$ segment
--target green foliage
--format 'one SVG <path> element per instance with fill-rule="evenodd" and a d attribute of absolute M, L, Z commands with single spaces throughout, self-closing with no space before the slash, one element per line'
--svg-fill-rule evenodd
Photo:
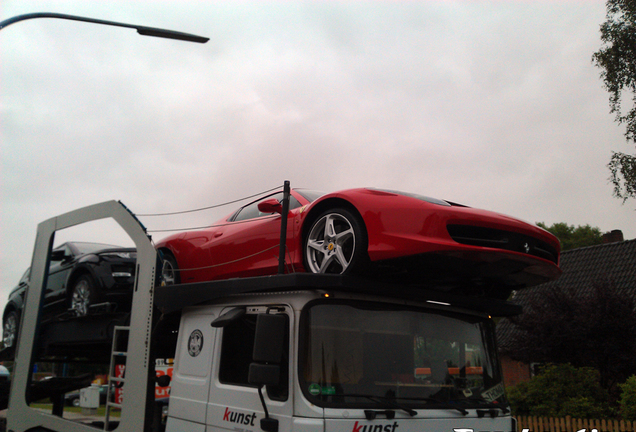
<path fill-rule="evenodd" d="M 614 195 L 624 201 L 631 197 L 636 197 L 636 157 L 622 153 L 613 152 L 612 157 L 608 165 L 611 175 L 610 180 L 614 187 Z"/>
<path fill-rule="evenodd" d="M 562 249 L 563 251 L 573 249 L 601 244 L 602 244 L 602 233 L 598 227 L 591 227 L 589 224 L 576 226 L 562 222 L 547 226 L 542 222 L 538 222 L 537 225 L 553 234 L 560 240 Z"/>
<path fill-rule="evenodd" d="M 417 366 L 430 366 L 430 363 L 438 364 L 448 359 L 459 358 L 459 346 L 454 346 L 448 341 L 438 339 L 422 337 L 418 337 L 416 340 L 415 351 L 415 358 Z M 456 366 L 450 364 L 447 366 Z"/>
<path fill-rule="evenodd" d="M 577 368 L 569 364 L 549 364 L 543 369 L 542 373 L 528 381 L 508 389 L 508 396 L 514 415 L 526 415 L 552 417 L 563 417 L 568 415 L 578 418 L 604 418 L 613 414 L 609 406 L 609 397 L 607 391 L 600 386 L 598 373 L 595 369 L 587 367 Z"/>
<path fill-rule="evenodd" d="M 636 136 L 636 0 L 608 0 L 606 20 L 600 28 L 603 47 L 593 55 L 592 60 L 601 70 L 601 75 L 605 88 L 610 94 L 610 112 L 614 114 L 617 122 L 626 126 L 625 136 L 627 141 L 636 142 Z M 614 153 L 608 167 L 611 173 L 610 180 L 614 186 L 614 195 L 625 200 L 629 198 L 636 198 L 636 156 L 620 153 Z M 632 107 L 626 112 L 621 107 L 624 92 L 632 99 L 627 105 Z"/>
<path fill-rule="evenodd" d="M 636 374 L 627 379 L 626 382 L 620 385 L 619 386 L 621 390 L 620 405 L 620 409 L 621 417 L 625 420 L 632 421 L 636 420 Z"/>

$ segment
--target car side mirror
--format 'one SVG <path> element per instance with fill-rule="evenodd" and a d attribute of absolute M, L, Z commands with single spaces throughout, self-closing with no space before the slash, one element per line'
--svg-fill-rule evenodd
<path fill-rule="evenodd" d="M 51 252 L 51 261 L 63 261 L 66 257 L 65 251 L 63 249 L 61 250 L 56 250 Z"/>
<path fill-rule="evenodd" d="M 263 201 L 258 204 L 258 208 L 259 212 L 264 213 L 275 213 L 282 214 L 283 205 L 279 201 L 274 198 L 270 198 Z"/>

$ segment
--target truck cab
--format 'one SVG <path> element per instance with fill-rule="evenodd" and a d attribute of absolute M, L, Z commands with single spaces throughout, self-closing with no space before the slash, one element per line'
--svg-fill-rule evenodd
<path fill-rule="evenodd" d="M 167 431 L 270 431 L 384 432 L 476 430 L 510 431 L 515 429 L 506 398 L 495 343 L 494 323 L 486 307 L 469 309 L 451 296 L 428 296 L 424 293 L 396 296 L 396 287 L 378 286 L 370 281 L 350 279 L 331 290 L 332 281 L 323 277 L 323 289 L 303 288 L 301 283 L 291 283 L 288 291 L 230 296 L 203 305 L 185 308 L 182 312 L 173 373 Z M 275 378 L 263 386 L 250 370 L 260 365 L 254 358 L 256 351 L 273 344 L 280 346 L 267 364 L 275 371 Z M 260 325 L 263 315 L 277 315 L 283 324 L 276 328 Z M 262 386 L 262 401 L 258 394 Z"/>

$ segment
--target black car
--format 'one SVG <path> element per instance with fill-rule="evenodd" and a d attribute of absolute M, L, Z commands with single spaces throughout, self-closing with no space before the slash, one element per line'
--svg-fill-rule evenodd
<path fill-rule="evenodd" d="M 52 250 L 48 278 L 45 291 L 43 321 L 66 316 L 84 316 L 95 310 L 129 310 L 132 297 L 136 260 L 136 249 L 104 244 L 79 242 L 67 242 Z M 3 314 L 3 339 L 5 348 L 14 346 L 25 295 L 29 281 L 30 270 L 26 270 L 19 283 L 11 292 Z"/>

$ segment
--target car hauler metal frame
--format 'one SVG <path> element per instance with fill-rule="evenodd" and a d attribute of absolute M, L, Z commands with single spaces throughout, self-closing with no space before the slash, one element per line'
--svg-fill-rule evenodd
<path fill-rule="evenodd" d="M 129 325 L 134 331 L 130 332 L 127 351 L 126 374 L 127 381 L 142 384 L 128 386 L 126 390 L 126 403 L 122 406 L 120 422 L 117 430 L 123 432 L 139 432 L 144 430 L 149 416 L 147 402 L 154 389 L 154 376 L 150 375 L 154 367 L 150 361 L 151 330 L 153 313 L 153 300 L 156 265 L 156 252 L 140 222 L 118 201 L 110 201 L 79 209 L 47 220 L 39 224 L 33 256 L 31 279 L 21 320 L 20 335 L 15 354 L 15 367 L 11 389 L 7 422 L 7 430 L 16 432 L 29 430 L 78 432 L 83 431 L 96 431 L 93 427 L 64 419 L 60 416 L 44 413 L 29 406 L 31 375 L 36 354 L 35 350 L 40 332 L 40 318 L 50 255 L 56 231 L 95 220 L 113 218 L 133 240 L 137 249 L 137 265 L 133 299 Z"/>
<path fill-rule="evenodd" d="M 406 302 L 413 301 L 438 302 L 457 308 L 495 316 L 508 316 L 520 313 L 520 307 L 500 300 L 462 296 L 413 286 L 390 284 L 350 276 L 298 273 L 283 275 L 235 279 L 169 286 L 157 286 L 157 254 L 143 226 L 122 203 L 111 201 L 77 210 L 42 222 L 38 227 L 32 265 L 32 277 L 25 305 L 20 333 L 15 354 L 15 368 L 10 397 L 7 430 L 15 432 L 36 431 L 57 431 L 84 432 L 98 430 L 93 426 L 64 419 L 61 412 L 46 413 L 28 406 L 35 393 L 30 377 L 42 342 L 37 339 L 42 335 L 40 317 L 50 255 L 56 231 L 93 220 L 108 218 L 114 219 L 132 239 L 137 249 L 137 264 L 131 313 L 127 319 L 129 331 L 126 353 L 126 392 L 117 431 L 128 432 L 150 431 L 153 423 L 155 377 L 154 360 L 157 339 L 166 338 L 166 332 L 155 334 L 157 322 L 167 322 L 171 332 L 175 327 L 182 309 L 189 306 L 214 303 L 226 297 L 250 293 L 268 294 L 286 291 L 316 291 L 323 290 L 361 295 L 386 296 Z M 71 322 L 49 324 L 46 329 L 46 337 L 52 338 L 55 355 L 59 355 L 71 338 L 60 338 L 59 334 L 77 324 Z M 104 339 L 103 331 L 87 332 L 76 336 L 84 338 L 91 334 L 98 334 Z M 112 430 L 107 415 L 103 430 Z M 176 337 L 169 339 L 176 347 Z M 96 318 L 96 325 L 105 325 Z M 71 348 L 70 355 L 76 354 Z"/>

